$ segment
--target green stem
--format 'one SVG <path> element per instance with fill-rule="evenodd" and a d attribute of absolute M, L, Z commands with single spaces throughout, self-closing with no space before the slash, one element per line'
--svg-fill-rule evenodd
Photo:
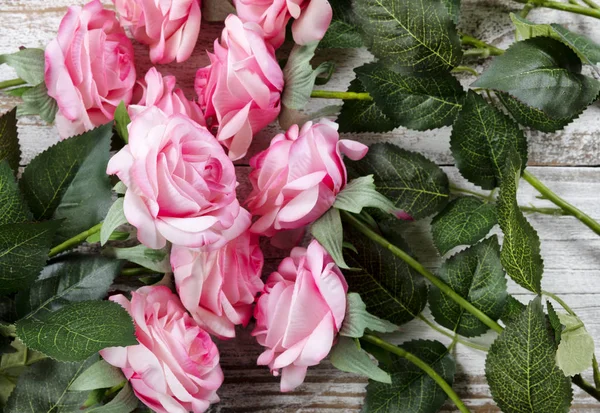
<path fill-rule="evenodd" d="M 312 98 L 337 99 L 348 100 L 364 100 L 371 101 L 372 97 L 367 93 L 345 92 L 333 91 L 317 90 L 313 90 L 311 94 Z"/>
<path fill-rule="evenodd" d="M 428 270 L 403 250 L 392 244 L 374 231 L 358 219 L 353 215 L 345 211 L 341 211 L 344 218 L 367 237 L 389 250 L 395 255 L 404 261 L 423 276 L 434 285 L 439 288 L 441 292 L 448 296 L 467 311 L 473 315 L 490 328 L 496 332 L 500 333 L 504 330 L 499 324 L 490 318 L 457 293 L 443 281 Z"/>
<path fill-rule="evenodd" d="M 105 397 L 109 396 L 118 392 L 127 384 L 127 380 L 125 380 L 120 383 L 108 389 L 105 394 Z"/>
<path fill-rule="evenodd" d="M 470 341 L 462 339 L 458 334 L 452 333 L 448 331 L 443 328 L 439 327 L 434 323 L 421 314 L 419 314 L 418 318 L 431 328 L 436 331 L 452 339 L 452 340 L 471 348 L 485 352 L 490 350 L 486 347 Z"/>
<path fill-rule="evenodd" d="M 585 4 L 594 9 L 600 9 L 600 5 L 596 3 L 592 0 L 582 0 Z"/>
<path fill-rule="evenodd" d="M 532 4 L 536 7 L 543 7 L 583 15 L 600 19 L 600 9 L 588 7 L 555 1 L 549 0 L 516 0 L 517 2 L 524 3 L 528 3 Z"/>
<path fill-rule="evenodd" d="M 527 170 L 524 170 L 522 177 L 547 199 L 559 207 L 569 215 L 573 216 L 579 220 L 597 234 L 600 235 L 600 224 L 589 216 L 557 195 L 547 187 Z"/>
<path fill-rule="evenodd" d="M 479 76 L 479 73 L 474 69 L 468 66 L 457 66 L 450 72 L 454 73 L 465 72 L 472 74 L 474 76 Z"/>
<path fill-rule="evenodd" d="M 51 257 L 55 256 L 62 252 L 66 251 L 75 247 L 82 243 L 90 236 L 100 231 L 102 227 L 102 222 L 93 227 L 69 239 L 55 247 L 50 250 L 48 256 Z"/>
<path fill-rule="evenodd" d="M 593 362 L 593 374 L 594 382 L 596 389 L 600 390 L 600 370 L 597 359 L 595 353 L 592 360 Z"/>
<path fill-rule="evenodd" d="M 478 49 L 483 49 L 487 50 L 489 56 L 498 56 L 504 54 L 504 50 L 496 47 L 474 37 L 465 34 L 461 34 L 461 41 L 463 45 L 467 45 L 472 46 Z M 467 54 L 468 50 L 464 52 Z"/>
<path fill-rule="evenodd" d="M 450 188 L 451 192 L 468 194 L 484 199 L 484 200 L 489 199 L 490 195 L 474 191 L 468 189 L 455 186 L 452 184 L 450 184 Z"/>
<path fill-rule="evenodd" d="M 592 385 L 584 379 L 579 375 L 577 375 L 572 378 L 572 383 L 576 385 L 593 397 L 597 400 L 600 401 L 600 390 L 597 389 Z"/>
<path fill-rule="evenodd" d="M 535 5 L 529 2 L 524 6 L 524 8 L 519 12 L 519 16 L 523 18 L 526 18 L 531 11 L 532 10 L 535 8 Z"/>
<path fill-rule="evenodd" d="M 134 268 L 126 268 L 121 271 L 120 275 L 125 276 L 147 275 L 152 274 L 163 274 L 160 272 L 156 271 L 143 267 L 136 267 Z"/>
<path fill-rule="evenodd" d="M 577 317 L 576 313 L 559 297 L 555 294 L 547 291 L 542 291 L 542 294 L 553 299 L 555 301 L 561 305 L 567 312 L 573 316 Z"/>
<path fill-rule="evenodd" d="M 446 381 L 430 366 L 425 362 L 416 356 L 400 347 L 391 344 L 375 336 L 367 334 L 362 337 L 363 340 L 375 345 L 385 350 L 409 361 L 422 370 L 437 383 L 453 402 L 462 413 L 470 413 L 469 409 L 464 404 L 460 398 Z"/>
<path fill-rule="evenodd" d="M 15 78 L 17 79 L 13 79 L 0 82 L 0 90 L 12 87 L 19 86 L 27 84 L 27 82 L 19 78 Z"/>

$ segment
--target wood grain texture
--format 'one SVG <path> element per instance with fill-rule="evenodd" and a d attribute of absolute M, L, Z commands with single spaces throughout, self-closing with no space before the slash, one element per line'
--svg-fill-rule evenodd
<path fill-rule="evenodd" d="M 361 408 L 367 381 L 355 375 L 339 372 L 327 362 L 309 370 L 305 384 L 294 392 L 283 394 L 279 392 L 278 380 L 269 374 L 268 369 L 255 366 L 255 360 L 261 351 L 247 331 L 240 330 L 239 339 L 219 343 L 226 380 L 220 392 L 221 402 L 213 407 L 213 412 L 358 412 Z M 600 238 L 573 218 L 561 216 L 530 215 L 529 219 L 542 238 L 542 252 L 545 262 L 544 289 L 560 294 L 582 318 L 593 335 L 600 342 Z M 600 170 L 592 167 L 600 164 L 600 105 L 596 104 L 583 113 L 579 120 L 560 132 L 553 134 L 529 133 L 530 164 L 556 167 L 530 167 L 531 171 L 556 192 L 587 212 L 594 218 L 600 219 Z M 43 47 L 53 38 L 66 8 L 72 4 L 83 4 L 84 0 L 0 0 L 0 21 L 2 28 L 0 39 L 0 53 L 14 52 L 19 46 Z M 515 38 L 507 11 L 521 6 L 508 0 L 463 0 L 461 30 L 505 49 Z M 454 387 L 472 411 L 479 413 L 497 412 L 484 377 L 484 354 L 459 345 L 454 353 L 459 369 Z M 442 165 L 452 165 L 453 161 L 449 151 L 449 128 L 425 132 L 415 132 L 400 128 L 389 133 L 353 135 L 346 136 L 368 143 L 384 141 L 393 142 L 407 149 L 418 151 Z M 191 98 L 193 94 L 193 80 L 196 70 L 207 62 L 204 50 L 212 48 L 212 42 L 220 33 L 221 25 L 203 23 L 201 38 L 193 57 L 183 65 L 160 65 L 161 72 L 176 74 L 180 85 Z M 23 149 L 22 164 L 27 164 L 36 154 L 57 141 L 56 130 L 36 118 L 22 118 L 19 122 L 20 139 Z M 326 88 L 332 90 L 344 90 L 354 76 L 352 68 L 370 60 L 370 54 L 364 50 L 337 50 L 324 52 L 317 58 L 334 60 L 338 70 Z M 536 22 L 557 22 L 600 42 L 600 23 L 595 19 L 549 10 L 534 10 L 529 17 Z M 428 221 L 406 224 L 404 235 L 409 238 L 419 259 L 428 267 L 435 270 L 442 260 L 435 252 L 427 229 Z M 394 338 L 398 343 L 416 338 L 438 339 L 445 343 L 450 341 L 418 321 L 414 321 L 403 326 Z M 600 404 L 575 387 L 574 413 L 600 412 Z M 536 192 L 523 181 L 518 200 L 522 205 L 551 206 L 547 202 L 536 199 Z M 287 253 L 264 244 L 266 272 L 274 270 L 280 260 Z M 271 125 L 257 136 L 250 155 L 264 148 L 279 129 L 277 125 Z M 139 77 L 151 66 L 146 48 L 135 43 Z M 249 192 L 247 158 L 239 162 L 240 194 L 241 199 Z M 445 166 L 445 170 L 456 185 L 466 188 L 475 189 L 461 178 L 453 166 Z M 0 94 L 0 113 L 12 108 L 19 100 Z M 533 297 L 510 281 L 509 290 L 524 302 Z M 0 80 L 13 78 L 15 72 L 4 66 L 0 66 Z M 338 101 L 311 101 L 310 111 Z M 491 333 L 476 340 L 489 345 L 495 336 Z M 480 73 L 487 64 L 472 63 Z M 455 412 L 454 406 L 447 404 L 442 411 Z M 466 87 L 473 79 L 465 77 L 460 79 Z"/>

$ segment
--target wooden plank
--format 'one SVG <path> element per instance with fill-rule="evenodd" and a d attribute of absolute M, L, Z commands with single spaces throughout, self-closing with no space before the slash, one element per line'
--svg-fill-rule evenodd
<path fill-rule="evenodd" d="M 255 359 L 261 351 L 246 330 L 237 340 L 219 343 L 226 380 L 220 392 L 223 401 L 212 409 L 216 412 L 356 412 L 361 409 L 366 382 L 357 376 L 337 371 L 327 362 L 309 370 L 306 383 L 295 392 L 283 394 L 279 393 L 278 379 L 271 376 L 266 368 L 255 366 Z M 540 234 L 545 265 L 544 289 L 559 293 L 578 312 L 598 342 L 600 337 L 600 260 L 598 253 L 600 242 L 597 236 L 573 218 L 533 215 L 528 218 Z M 67 6 L 85 1 L 65 0 L 3 0 L 0 10 L 4 30 L 0 39 L 0 54 L 15 51 L 18 46 L 43 47 L 56 35 L 56 30 Z M 556 134 L 530 133 L 530 162 L 535 165 L 600 165 L 600 150 L 596 132 L 600 126 L 600 106 L 596 105 L 584 113 L 579 121 Z M 531 171 L 554 190 L 596 218 L 600 218 L 600 204 L 596 201 L 600 190 L 600 168 L 544 168 L 532 167 Z M 507 47 L 514 39 L 506 10 L 517 5 L 505 0 L 463 0 L 463 30 L 501 47 Z M 458 345 L 454 354 L 459 366 L 455 387 L 472 411 L 481 413 L 498 411 L 491 399 L 483 374 L 484 354 Z M 421 133 L 399 129 L 383 135 L 369 134 L 347 136 L 368 143 L 383 141 L 394 142 L 407 149 L 419 151 L 441 164 L 453 164 L 448 145 L 449 128 Z M 182 65 L 160 66 L 162 72 L 175 74 L 186 92 L 191 96 L 195 70 L 207 62 L 203 50 L 212 48 L 212 42 L 219 34 L 221 25 L 203 24 L 201 38 L 192 59 Z M 24 164 L 58 139 L 54 130 L 36 118 L 23 118 L 19 122 Z M 352 68 L 372 58 L 365 50 L 327 52 L 320 57 L 335 60 L 338 70 L 327 89 L 344 90 L 353 77 Z M 530 16 L 534 21 L 554 21 L 600 41 L 600 25 L 594 19 L 548 10 L 534 10 Z M 433 249 L 427 231 L 427 222 L 407 225 L 405 236 L 409 238 L 419 259 L 430 268 L 435 269 L 441 261 Z M 419 338 L 436 338 L 448 344 L 447 339 L 432 331 L 420 321 L 414 321 L 402 327 L 394 339 L 398 342 Z M 598 403 L 576 388 L 573 412 L 598 412 Z M 286 252 L 269 247 L 265 242 L 266 270 L 273 271 Z M 533 203 L 539 206 L 549 206 L 547 202 L 537 200 L 535 192 L 524 182 L 518 197 L 522 204 Z M 279 128 L 274 124 L 256 138 L 255 152 L 265 147 Z M 136 44 L 139 72 L 144 73 L 150 66 L 145 48 Z M 239 167 L 241 199 L 250 191 L 246 178 L 249 168 Z M 458 186 L 474 189 L 460 178 L 455 168 L 445 167 L 446 172 Z M 511 282 L 508 289 L 524 302 L 532 297 Z M 0 111 L 8 110 L 17 103 L 17 99 L 0 96 Z M 0 80 L 14 78 L 14 72 L 1 65 Z M 311 111 L 335 101 L 311 101 Z M 494 334 L 489 334 L 478 340 L 484 343 L 492 342 Z M 446 405 L 444 412 L 456 411 L 452 405 Z M 467 86 L 472 79 L 467 77 L 461 80 Z M 486 66 L 476 64 L 476 69 L 482 71 Z"/>

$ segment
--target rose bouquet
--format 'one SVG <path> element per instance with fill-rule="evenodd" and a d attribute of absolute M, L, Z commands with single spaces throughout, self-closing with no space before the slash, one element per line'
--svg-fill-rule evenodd
<path fill-rule="evenodd" d="M 277 376 L 281 393 L 301 387 L 310 369 L 328 358 L 335 368 L 369 378 L 364 412 L 437 412 L 448 399 L 461 413 L 470 411 L 453 388 L 456 362 L 450 351 L 458 344 L 486 353 L 485 374 L 494 401 L 503 412 L 568 412 L 576 385 L 600 402 L 600 375 L 592 338 L 581 319 L 558 295 L 542 290 L 543 263 L 539 237 L 524 213 L 569 214 L 600 236 L 600 224 L 546 187 L 527 168 L 527 131 L 554 132 L 574 121 L 600 95 L 600 45 L 557 24 L 535 24 L 526 19 L 532 8 L 546 7 L 600 18 L 600 7 L 590 0 L 583 3 L 531 0 L 512 18 L 518 40 L 505 51 L 458 31 L 460 0 L 235 0 L 232 5 L 222 0 L 113 0 L 113 5 L 94 0 L 69 7 L 46 50 L 27 48 L 0 56 L 0 63 L 12 67 L 20 78 L 0 83 L 1 90 L 23 101 L 0 119 L 0 405 L 4 412 L 203 412 L 219 401 L 219 389 L 227 379 L 227 369 L 220 366 L 220 345 L 248 328 L 259 347 L 255 362 Z M 422 155 L 385 142 L 365 146 L 357 133 L 386 132 L 398 127 L 421 131 L 451 126 L 450 150 L 461 176 L 487 193 L 453 185 L 444 170 Z M 61 139 L 22 168 L 17 126 L 18 116 L 37 116 L 54 125 Z M 367 48 L 371 61 L 354 69 L 356 76 L 346 92 L 314 89 L 336 75 L 333 63 L 311 64 L 339 48 Z M 177 79 L 158 65 L 142 71 L 132 42 L 145 46 L 153 65 L 184 62 L 196 53 L 206 53 L 208 64 L 194 71 L 193 91 L 177 88 Z M 411 247 L 424 241 L 411 239 L 406 226 L 422 220 L 431 238 L 430 247 L 444 262 L 435 270 L 422 265 Z M 448 346 L 433 340 L 401 340 L 399 327 L 417 318 L 451 340 Z M 203 11 L 233 10 L 221 18 L 221 35 L 211 43 L 198 45 Z M 559 208 L 520 206 L 516 195 L 521 177 Z M 523 304 L 507 292 L 507 277 L 535 297 Z M 280 131 L 265 145 L 254 136 L 278 119 Z M 308 100 L 323 98 L 344 102 L 309 112 Z M 280 260 L 269 268 L 262 252 L 277 248 Z M 495 57 L 480 74 L 470 64 L 491 56 Z"/>

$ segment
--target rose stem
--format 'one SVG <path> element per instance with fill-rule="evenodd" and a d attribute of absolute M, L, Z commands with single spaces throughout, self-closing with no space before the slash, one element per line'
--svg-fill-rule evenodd
<path fill-rule="evenodd" d="M 470 411 L 464 404 L 458 395 L 454 391 L 450 385 L 430 366 L 425 362 L 416 356 L 400 347 L 391 344 L 375 336 L 366 333 L 361 339 L 377 346 L 387 351 L 407 360 L 417 366 L 436 382 L 454 403 L 461 412 L 466 413 L 470 413 Z"/>
<path fill-rule="evenodd" d="M 348 100 L 360 100 L 371 101 L 372 97 L 367 93 L 345 92 L 332 91 L 320 90 L 313 90 L 311 94 L 312 98 L 337 99 Z"/>
<path fill-rule="evenodd" d="M 523 173 L 522 177 L 541 194 L 547 199 L 559 207 L 569 215 L 573 216 L 597 234 L 600 235 L 600 224 L 589 216 L 557 195 L 547 187 L 537 178 L 526 170 Z"/>
<path fill-rule="evenodd" d="M 395 255 L 403 260 L 416 270 L 444 293 L 454 300 L 458 304 L 477 318 L 493 330 L 500 333 L 505 329 L 487 316 L 458 294 L 450 287 L 426 269 L 419 263 L 399 248 L 395 246 L 372 230 L 351 214 L 345 211 L 341 211 L 345 219 L 355 226 L 356 228 L 369 238 L 388 249 Z M 600 390 L 595 389 L 592 385 L 584 380 L 579 374 L 573 377 L 572 382 L 596 399 L 600 402 Z"/>
<path fill-rule="evenodd" d="M 102 222 L 93 227 L 67 240 L 55 247 L 50 250 L 47 257 L 52 257 L 57 255 L 60 253 L 75 247 L 80 244 L 84 242 L 88 237 L 99 232 L 102 227 Z"/>
<path fill-rule="evenodd" d="M 530 4 L 536 7 L 542 7 L 579 14 L 600 19 L 600 9 L 571 4 L 548 0 L 515 0 L 520 3 Z"/>
<path fill-rule="evenodd" d="M 148 275 L 155 274 L 164 274 L 164 273 L 146 268 L 144 267 L 135 267 L 133 268 L 126 268 L 121 271 L 120 275 L 123 276 Z"/>
<path fill-rule="evenodd" d="M 431 328 L 439 333 L 444 335 L 461 344 L 471 348 L 485 352 L 490 350 L 486 347 L 470 341 L 462 339 L 458 334 L 454 333 L 454 334 L 448 331 L 443 328 L 439 327 L 434 323 L 428 319 L 422 314 L 418 314 L 418 318 Z"/>
<path fill-rule="evenodd" d="M 400 258 L 421 274 L 430 282 L 441 290 L 442 292 L 450 297 L 458 304 L 476 317 L 487 326 L 496 332 L 500 333 L 504 330 L 499 324 L 490 318 L 457 293 L 443 281 L 429 271 L 421 264 L 414 259 L 403 250 L 392 244 L 383 237 L 378 234 L 351 214 L 345 211 L 341 211 L 345 219 L 348 221 L 367 237 L 389 250 L 395 255 Z"/>
<path fill-rule="evenodd" d="M 27 82 L 19 78 L 15 78 L 17 79 L 13 79 L 0 82 L 0 89 L 4 89 L 16 86 L 24 85 L 28 83 Z"/>
<path fill-rule="evenodd" d="M 504 54 L 504 50 L 496 47 L 474 37 L 465 34 L 461 34 L 461 41 L 463 45 L 475 46 L 476 50 L 484 50 L 488 55 L 484 57 L 493 56 L 498 56 Z M 468 55 L 469 54 L 467 49 L 464 54 Z"/>

